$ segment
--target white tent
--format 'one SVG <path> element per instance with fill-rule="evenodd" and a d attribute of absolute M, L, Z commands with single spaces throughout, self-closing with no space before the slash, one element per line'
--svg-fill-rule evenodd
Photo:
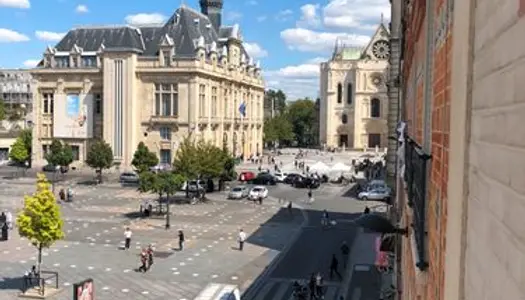
<path fill-rule="evenodd" d="M 352 168 L 352 167 L 349 166 L 342 163 L 337 163 L 330 168 L 330 172 L 351 172 Z"/>
<path fill-rule="evenodd" d="M 330 172 L 331 170 L 331 168 L 327 165 L 322 162 L 319 161 L 311 166 L 310 167 L 309 171 L 314 173 L 316 172 L 320 174 L 324 174 Z"/>

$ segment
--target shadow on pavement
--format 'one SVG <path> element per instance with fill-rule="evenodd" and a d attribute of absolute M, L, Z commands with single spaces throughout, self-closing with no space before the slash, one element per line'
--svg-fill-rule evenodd
<path fill-rule="evenodd" d="M 0 290 L 12 290 L 23 291 L 24 282 L 24 278 L 22 276 L 18 277 L 4 277 L 0 282 Z"/>

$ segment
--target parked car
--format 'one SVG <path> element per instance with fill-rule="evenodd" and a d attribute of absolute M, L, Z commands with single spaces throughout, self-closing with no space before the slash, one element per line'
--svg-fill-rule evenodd
<path fill-rule="evenodd" d="M 246 171 L 245 172 L 241 172 L 238 177 L 241 182 L 249 181 L 253 180 L 256 176 L 254 172 Z"/>
<path fill-rule="evenodd" d="M 276 185 L 277 181 L 274 176 L 268 173 L 260 173 L 251 181 L 255 184 L 260 185 Z"/>
<path fill-rule="evenodd" d="M 380 187 L 372 188 L 374 187 L 370 187 L 363 191 L 358 194 L 358 199 L 366 201 L 369 200 L 387 201 L 390 199 L 391 195 L 392 192 L 390 188 L 386 187 Z"/>
<path fill-rule="evenodd" d="M 233 188 L 232 188 L 228 194 L 228 199 L 242 199 L 248 197 L 250 191 L 248 187 L 244 186 L 237 186 Z"/>
<path fill-rule="evenodd" d="M 186 181 L 183 185 L 181 189 L 182 191 L 186 191 L 188 189 L 189 192 L 193 192 L 202 191 L 202 192 L 206 191 L 206 181 L 202 180 L 192 180 L 190 181 Z"/>
<path fill-rule="evenodd" d="M 163 164 L 161 163 L 157 165 L 150 168 L 150 171 L 155 173 L 167 171 L 170 171 L 172 167 L 171 166 L 170 164 Z"/>
<path fill-rule="evenodd" d="M 277 182 L 284 182 L 285 179 L 288 175 L 288 173 L 284 172 L 276 172 L 275 171 L 274 176 Z"/>
<path fill-rule="evenodd" d="M 122 172 L 119 179 L 120 183 L 125 184 L 138 184 L 139 182 L 139 175 L 133 172 Z"/>
<path fill-rule="evenodd" d="M 295 177 L 295 181 L 292 184 L 293 187 L 298 188 L 305 188 L 316 189 L 320 187 L 320 181 L 314 178 L 308 177 L 298 176 L 300 177 Z"/>
<path fill-rule="evenodd" d="M 252 188 L 249 193 L 249 198 L 253 200 L 260 198 L 266 198 L 268 195 L 268 190 L 266 187 L 262 186 L 256 186 Z"/>
<path fill-rule="evenodd" d="M 50 164 L 46 164 L 42 169 L 43 172 L 56 172 L 57 170 L 57 166 Z M 66 173 L 69 171 L 69 167 L 67 166 L 60 166 L 58 170 L 59 171 L 62 173 Z"/>
<path fill-rule="evenodd" d="M 372 180 L 368 182 L 367 182 L 364 187 L 363 190 L 366 190 L 370 188 L 375 189 L 380 188 L 385 189 L 389 189 L 389 188 L 387 184 L 384 180 Z"/>
<path fill-rule="evenodd" d="M 302 177 L 302 175 L 295 173 L 289 173 L 283 181 L 284 183 L 289 184 L 293 184 L 293 182 L 297 179 L 295 178 Z"/>

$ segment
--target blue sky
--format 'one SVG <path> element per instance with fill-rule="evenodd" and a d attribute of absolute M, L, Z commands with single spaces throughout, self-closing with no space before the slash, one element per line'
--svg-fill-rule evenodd
<path fill-rule="evenodd" d="M 254 58 L 260 60 L 263 68 L 266 82 L 269 88 L 281 88 L 286 92 L 291 100 L 306 96 L 313 97 L 317 96 L 318 84 L 319 62 L 329 59 L 336 38 L 344 39 L 345 43 L 360 46 L 366 45 L 381 19 L 382 13 L 386 23 L 390 15 L 389 0 L 325 0 L 321 1 L 305 0 L 282 1 L 274 0 L 224 0 L 223 24 L 240 24 L 247 49 Z M 70 28 L 81 25 L 120 24 L 133 24 L 161 22 L 170 16 L 182 3 L 198 9 L 198 0 L 175 1 L 171 0 L 139 1 L 133 0 L 0 0 L 0 68 L 17 68 L 32 67 L 35 62 L 41 58 L 46 46 L 55 44 Z"/>

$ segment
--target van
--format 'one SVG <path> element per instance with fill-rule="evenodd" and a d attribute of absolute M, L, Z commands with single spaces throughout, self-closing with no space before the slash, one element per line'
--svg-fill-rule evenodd
<path fill-rule="evenodd" d="M 194 300 L 240 300 L 240 292 L 237 286 L 235 285 L 211 283 L 202 291 L 200 293 Z"/>

